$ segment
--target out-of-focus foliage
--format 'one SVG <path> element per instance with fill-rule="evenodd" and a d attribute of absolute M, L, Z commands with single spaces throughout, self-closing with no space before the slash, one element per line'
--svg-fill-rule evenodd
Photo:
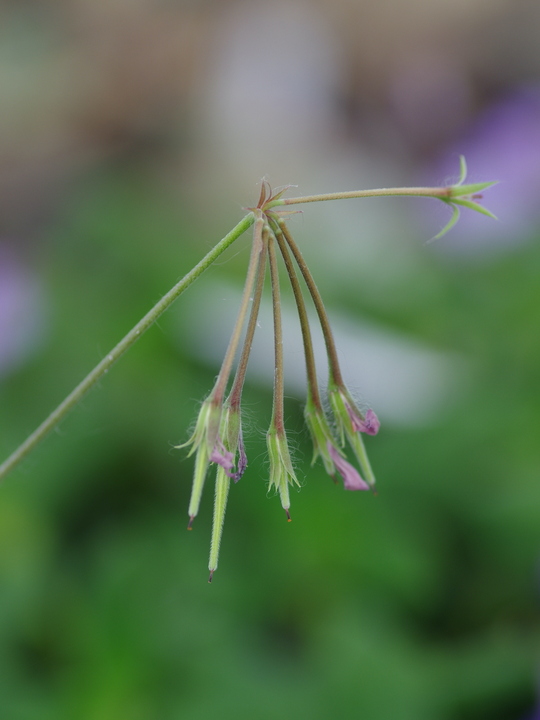
<path fill-rule="evenodd" d="M 298 474 L 306 483 L 292 498 L 293 523 L 287 524 L 277 498 L 266 496 L 265 431 L 271 414 L 271 386 L 246 386 L 248 471 L 230 493 L 219 569 L 211 586 L 206 583 L 212 496 L 210 481 L 193 532 L 186 532 L 192 462 L 171 447 L 184 440 L 217 370 L 199 361 L 181 330 L 184 298 L 131 350 L 61 426 L 0 488 L 0 718 L 39 720 L 150 720 L 260 718 L 406 720 L 521 720 L 534 708 L 540 637 L 540 221 L 528 238 L 507 237 L 514 248 L 474 259 L 443 253 L 460 226 L 436 245 L 424 246 L 400 200 L 345 208 L 330 239 L 307 210 L 294 235 L 310 259 L 331 310 L 383 326 L 465 361 L 468 385 L 428 423 L 383 426 L 368 448 L 379 482 L 379 495 L 345 492 L 309 461 L 311 453 L 298 400 L 287 399 L 288 434 L 297 443 Z M 247 7 L 224 3 L 223 16 L 209 18 L 213 3 L 137 3 L 137 11 L 114 1 L 115 23 L 104 23 L 98 5 L 81 0 L 71 4 L 8 3 L 1 10 L 11 34 L 0 76 L 15 107 L 28 109 L 0 125 L 0 143 L 12 149 L 12 174 L 2 171 L 3 244 L 37 286 L 32 297 L 40 331 L 30 323 L 9 365 L 0 365 L 0 453 L 6 457 L 158 298 L 238 220 L 237 207 L 254 199 L 240 195 L 224 204 L 204 182 L 215 174 L 226 197 L 232 189 L 220 182 L 226 159 L 193 145 L 197 113 L 204 116 L 202 59 L 215 46 L 193 29 L 225 32 Z M 485 55 L 474 54 L 472 37 L 461 60 L 478 106 L 488 107 L 490 94 L 537 72 L 537 56 L 529 49 L 531 74 L 511 63 L 504 79 L 502 57 L 490 65 L 506 5 L 498 2 L 487 24 L 488 3 L 447 3 L 425 17 L 425 3 L 414 3 L 416 19 L 424 17 L 424 31 L 412 22 L 384 38 L 381 50 L 374 40 L 347 56 L 336 96 L 348 99 L 335 134 L 349 155 L 342 179 L 327 153 L 329 175 L 311 181 L 318 191 L 347 189 L 350 168 L 368 157 L 377 177 L 390 181 L 387 159 L 395 154 L 398 182 L 411 182 L 413 170 L 439 158 L 475 118 L 472 100 L 460 120 L 418 137 L 411 127 L 398 139 L 396 117 L 384 105 L 402 97 L 416 61 L 431 78 L 438 67 L 419 54 L 388 69 L 383 50 L 399 35 L 402 51 L 427 48 L 448 28 L 437 57 L 453 57 L 451 39 L 484 26 Z M 214 280 L 242 283 L 248 243 L 243 239 L 198 282 L 210 288 Z M 395 245 L 375 222 L 368 240 L 344 221 L 379 214 L 390 219 Z M 344 41 L 355 36 L 352 21 L 344 32 L 347 3 L 338 3 L 340 23 L 326 26 Z M 82 87 L 56 74 L 58 85 L 39 82 L 54 75 L 44 58 L 82 78 Z M 40 125 L 26 80 L 31 76 L 49 111 Z M 12 310 L 7 300 L 0 312 L 1 342 L 20 340 L 2 314 Z M 237 115 L 263 122 L 265 113 L 246 99 Z M 305 144 L 293 183 L 321 147 Z M 475 180 L 502 179 L 487 175 L 480 156 L 469 166 Z M 407 118 L 429 94 L 419 80 L 415 104 L 400 108 Z M 386 27 L 374 6 L 362 5 L 372 28 Z M 256 178 L 232 177 L 232 186 L 253 187 Z M 178 51 L 174 27 L 192 42 Z M 55 45 L 55 37 L 77 38 L 82 44 Z M 178 96 L 173 93 L 171 66 L 178 69 Z M 139 62 L 127 52 L 139 37 Z M 93 79 L 65 61 L 78 55 L 80 65 Z M 161 47 L 161 62 L 142 62 Z M 340 228 L 354 241 L 340 245 Z M 306 6 L 290 3 L 302 17 Z M 79 96 L 61 89 L 81 87 Z M 123 53 L 113 38 L 124 37 Z"/>

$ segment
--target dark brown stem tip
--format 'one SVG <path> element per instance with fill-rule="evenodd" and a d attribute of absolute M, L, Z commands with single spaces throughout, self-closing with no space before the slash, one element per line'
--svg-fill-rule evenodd
<path fill-rule="evenodd" d="M 292 519 L 291 517 L 288 509 L 285 509 L 285 512 L 287 517 L 287 521 L 290 522 L 292 521 Z"/>
<path fill-rule="evenodd" d="M 213 575 L 215 571 L 211 569 L 208 581 L 208 583 L 212 583 Z"/>
<path fill-rule="evenodd" d="M 195 516 L 190 516 L 189 522 L 187 528 L 188 531 L 190 531 L 194 528 L 192 528 L 192 524 L 194 520 Z"/>

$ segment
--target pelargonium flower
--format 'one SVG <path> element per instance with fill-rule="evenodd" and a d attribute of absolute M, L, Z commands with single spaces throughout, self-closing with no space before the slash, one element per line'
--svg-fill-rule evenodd
<path fill-rule="evenodd" d="M 357 432 L 363 432 L 369 435 L 376 435 L 380 427 L 380 422 L 372 409 L 368 409 L 364 415 L 360 412 L 346 387 L 333 382 L 330 386 L 328 392 L 330 403 L 334 416 L 339 435 L 343 445 L 344 441 L 344 436 L 348 437 Z"/>
<path fill-rule="evenodd" d="M 312 439 L 314 451 L 312 462 L 312 466 L 317 458 L 321 457 L 327 473 L 335 480 L 336 470 L 342 477 L 345 489 L 350 490 L 370 490 L 369 484 L 364 481 L 356 469 L 345 459 L 342 450 L 338 447 L 323 410 L 317 407 L 312 398 L 310 397 L 305 409 L 305 417 Z"/>
<path fill-rule="evenodd" d="M 355 454 L 365 477 L 370 486 L 375 485 L 375 478 L 364 445 L 361 434 L 376 435 L 380 427 L 380 423 L 374 411 L 370 409 L 364 414 L 360 412 L 347 389 L 342 383 L 338 384 L 331 380 L 328 392 L 331 408 L 342 448 L 347 438 Z"/>
<path fill-rule="evenodd" d="M 227 402 L 225 405 L 222 421 L 221 434 L 224 438 L 222 448 L 222 452 L 218 452 L 215 462 L 223 468 L 227 476 L 237 482 L 243 475 L 247 466 L 247 458 L 243 441 L 243 438 L 240 413 L 238 409 L 234 408 Z M 236 471 L 231 471 L 236 464 Z M 236 455 L 238 451 L 238 460 L 236 463 Z"/>
<path fill-rule="evenodd" d="M 188 512 L 190 518 L 188 528 L 191 529 L 192 523 L 198 512 L 207 472 L 210 464 L 214 463 L 220 466 L 228 477 L 234 478 L 236 482 L 243 473 L 247 464 L 244 447 L 241 438 L 241 431 L 239 421 L 235 418 L 231 421 L 232 410 L 215 404 L 212 399 L 208 398 L 202 404 L 193 434 L 187 442 L 176 447 L 181 448 L 191 445 L 188 457 L 196 453 L 194 476 L 191 497 Z M 238 448 L 240 456 L 237 472 L 233 472 L 235 455 Z M 230 427 L 235 425 L 235 429 L 231 431 Z"/>
<path fill-rule="evenodd" d="M 189 520 L 188 529 L 191 529 L 192 523 L 198 512 L 208 468 L 210 462 L 216 462 L 212 458 L 216 446 L 222 446 L 223 442 L 219 435 L 222 412 L 222 406 L 214 403 L 211 398 L 207 398 L 202 404 L 196 423 L 194 431 L 188 442 L 175 446 L 179 449 L 190 446 L 188 457 L 196 453 L 194 476 L 190 501 L 188 510 Z"/>
<path fill-rule="evenodd" d="M 220 547 L 226 508 L 231 479 L 237 482 L 243 474 L 247 465 L 247 459 L 243 443 L 240 415 L 237 410 L 227 405 L 223 412 L 220 436 L 220 447 L 217 452 L 214 448 L 215 458 L 211 457 L 212 461 L 217 463 L 217 470 L 215 486 L 215 498 L 209 564 L 209 582 L 212 582 L 213 575 L 218 566 L 219 551 Z M 239 455 L 236 472 L 231 472 L 237 451 Z"/>
<path fill-rule="evenodd" d="M 370 407 L 365 413 L 361 413 L 346 387 L 332 383 L 328 392 L 330 402 L 341 443 L 343 445 L 346 437 L 351 442 L 357 433 L 363 433 L 374 436 L 378 433 L 380 426 L 380 422 L 374 411 Z"/>
<path fill-rule="evenodd" d="M 334 479 L 335 473 L 335 464 L 329 448 L 334 446 L 334 438 L 322 408 L 316 404 L 310 394 L 307 401 L 304 411 L 304 416 L 311 438 L 313 446 L 313 450 L 312 465 L 316 462 L 317 458 L 321 458 L 327 473 Z"/>

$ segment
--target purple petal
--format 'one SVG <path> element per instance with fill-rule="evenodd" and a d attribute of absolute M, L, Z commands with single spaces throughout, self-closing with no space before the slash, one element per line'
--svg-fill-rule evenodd
<path fill-rule="evenodd" d="M 210 457 L 210 461 L 218 464 L 223 467 L 228 475 L 234 464 L 234 456 L 232 452 L 226 450 L 223 444 L 219 438 Z"/>
<path fill-rule="evenodd" d="M 238 444 L 239 459 L 238 460 L 236 473 L 229 474 L 236 484 L 243 475 L 247 466 L 247 458 L 243 441 L 242 431 L 240 429 Z"/>
<path fill-rule="evenodd" d="M 368 409 L 363 419 L 356 410 L 347 405 L 347 408 L 354 430 L 360 432 L 364 432 L 369 435 L 375 435 L 378 433 L 380 426 L 380 422 L 376 414 L 372 409 Z"/>
<path fill-rule="evenodd" d="M 342 457 L 338 450 L 328 441 L 327 446 L 331 457 L 344 482 L 344 488 L 347 490 L 369 490 L 370 486 L 363 480 L 356 469 Z"/>

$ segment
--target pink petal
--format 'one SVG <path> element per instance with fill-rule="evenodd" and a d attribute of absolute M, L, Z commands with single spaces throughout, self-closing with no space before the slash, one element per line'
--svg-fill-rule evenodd
<path fill-rule="evenodd" d="M 370 486 L 363 480 L 356 469 L 342 457 L 338 450 L 328 441 L 327 446 L 332 459 L 344 482 L 344 488 L 347 490 L 369 490 Z"/>
<path fill-rule="evenodd" d="M 232 473 L 230 476 L 236 483 L 241 478 L 244 473 L 247 466 L 247 458 L 243 441 L 242 431 L 240 430 L 238 445 L 238 449 L 239 457 L 237 465 L 237 469 L 236 473 Z"/>
<path fill-rule="evenodd" d="M 234 456 L 232 452 L 226 450 L 223 444 L 219 438 L 210 457 L 210 461 L 218 464 L 223 467 L 228 474 L 232 468 L 234 464 Z"/>
<path fill-rule="evenodd" d="M 375 435 L 378 433 L 380 426 L 380 422 L 376 414 L 372 409 L 368 409 L 363 419 L 356 411 L 347 404 L 347 408 L 354 430 L 360 432 L 364 432 L 369 435 Z"/>

